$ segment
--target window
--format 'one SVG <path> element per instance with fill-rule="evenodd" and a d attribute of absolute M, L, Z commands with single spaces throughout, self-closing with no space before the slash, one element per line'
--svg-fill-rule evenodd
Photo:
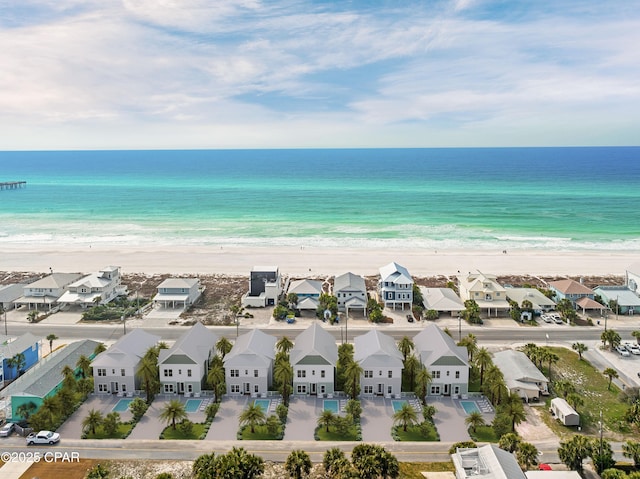
<path fill-rule="evenodd" d="M 321 370 L 320 372 L 320 376 L 321 378 L 325 378 L 325 370 Z"/>
<path fill-rule="evenodd" d="M 388 372 L 388 378 L 393 378 L 393 372 L 394 371 L 390 370 Z"/>
<path fill-rule="evenodd" d="M 174 388 L 173 384 L 166 384 L 165 383 L 164 388 L 165 393 L 172 393 L 174 392 Z"/>
<path fill-rule="evenodd" d="M 105 384 L 99 384 L 98 387 L 98 391 L 101 392 L 108 392 L 107 385 Z"/>
<path fill-rule="evenodd" d="M 231 393 L 240 393 L 240 385 L 234 384 L 236 385 L 231 385 L 230 388 Z"/>
<path fill-rule="evenodd" d="M 170 369 L 164 369 L 163 371 L 164 377 L 172 377 L 172 374 L 174 372 Z"/>
<path fill-rule="evenodd" d="M 373 371 L 369 370 L 365 370 L 364 373 L 364 377 L 367 378 L 372 378 L 373 376 Z"/>
<path fill-rule="evenodd" d="M 447 370 L 446 372 L 446 376 L 449 377 L 450 375 L 450 371 Z"/>
<path fill-rule="evenodd" d="M 122 392 L 126 392 L 126 385 L 127 384 L 123 383 L 121 385 L 121 390 Z"/>
<path fill-rule="evenodd" d="M 297 377 L 300 378 L 305 378 L 306 376 L 306 371 L 304 370 L 298 370 L 297 373 Z"/>
<path fill-rule="evenodd" d="M 306 394 L 306 385 L 297 385 L 297 393 L 300 394 Z"/>
<path fill-rule="evenodd" d="M 433 372 L 433 379 L 439 379 L 440 377 L 440 371 L 438 370 L 434 371 Z"/>
<path fill-rule="evenodd" d="M 125 369 L 123 369 L 125 368 L 121 369 L 121 376 L 125 376 Z"/>
<path fill-rule="evenodd" d="M 192 370 L 190 369 L 187 370 L 187 375 L 188 377 L 192 377 Z"/>
<path fill-rule="evenodd" d="M 458 379 L 460 378 L 460 371 L 456 371 L 455 374 L 455 378 Z"/>
<path fill-rule="evenodd" d="M 230 377 L 239 377 L 239 370 L 235 369 L 236 370 L 230 370 Z"/>
<path fill-rule="evenodd" d="M 382 370 L 379 370 L 379 376 L 382 376 L 383 373 Z"/>
<path fill-rule="evenodd" d="M 258 371 L 256 368 L 254 371 L 254 377 L 256 377 L 257 379 L 258 375 Z"/>
<path fill-rule="evenodd" d="M 193 386 L 190 384 L 188 384 L 187 387 L 187 392 L 189 392 L 189 393 L 193 392 Z"/>
<path fill-rule="evenodd" d="M 439 395 L 440 393 L 440 386 L 431 386 L 431 394 L 434 395 Z"/>
<path fill-rule="evenodd" d="M 178 375 L 182 375 L 182 371 L 180 368 L 178 371 Z"/>
<path fill-rule="evenodd" d="M 254 387 L 254 392 L 257 393 L 259 392 L 259 385 L 256 384 Z"/>
<path fill-rule="evenodd" d="M 373 394 L 373 386 L 371 385 L 368 385 L 364 386 L 364 394 Z"/>
<path fill-rule="evenodd" d="M 97 371 L 97 375 L 100 376 L 106 376 L 106 369 L 98 369 Z"/>
<path fill-rule="evenodd" d="M 393 388 L 390 384 L 387 389 L 387 393 L 390 394 L 394 393 L 393 392 Z"/>

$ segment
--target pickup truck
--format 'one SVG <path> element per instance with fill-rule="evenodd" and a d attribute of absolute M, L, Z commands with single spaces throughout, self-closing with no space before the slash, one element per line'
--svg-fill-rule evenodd
<path fill-rule="evenodd" d="M 60 435 L 57 433 L 49 431 L 41 431 L 37 433 L 32 433 L 27 436 L 26 441 L 26 445 L 47 444 L 51 445 L 60 441 Z"/>

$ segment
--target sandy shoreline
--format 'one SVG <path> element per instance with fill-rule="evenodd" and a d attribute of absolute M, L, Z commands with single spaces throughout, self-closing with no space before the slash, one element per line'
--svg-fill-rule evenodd
<path fill-rule="evenodd" d="M 294 276 L 315 275 L 334 275 L 349 271 L 363 275 L 376 275 L 380 266 L 395 261 L 408 268 L 411 274 L 418 276 L 455 275 L 459 272 L 479 271 L 499 275 L 613 275 L 622 276 L 631 264 L 640 262 L 640 252 L 603 252 L 599 251 L 579 252 L 525 251 L 456 251 L 365 249 L 262 247 L 168 246 L 143 247 L 120 245 L 84 247 L 57 245 L 4 245 L 0 254 L 0 270 L 46 272 L 50 269 L 62 272 L 91 272 L 108 265 L 121 266 L 125 273 L 215 274 L 244 275 L 255 265 L 277 265 L 283 273 Z"/>

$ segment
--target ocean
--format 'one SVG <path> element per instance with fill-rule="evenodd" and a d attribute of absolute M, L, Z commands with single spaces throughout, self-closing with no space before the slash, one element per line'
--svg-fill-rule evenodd
<path fill-rule="evenodd" d="M 133 151 L 0 152 L 0 182 L 26 180 L 27 188 L 0 191 L 0 244 L 60 243 L 69 244 L 185 245 L 318 246 L 354 248 L 407 247 L 434 250 L 481 249 L 485 250 L 640 251 L 640 147 L 577 148 L 358 149 Z"/>

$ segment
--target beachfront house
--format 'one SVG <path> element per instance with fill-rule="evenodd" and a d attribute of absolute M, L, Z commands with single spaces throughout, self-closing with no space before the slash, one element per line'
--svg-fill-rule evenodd
<path fill-rule="evenodd" d="M 478 305 L 481 311 L 486 311 L 488 317 L 491 317 L 493 312 L 495 316 L 504 315 L 509 311 L 510 307 L 508 302 L 505 288 L 497 281 L 497 276 L 478 272 L 458 276 L 458 283 L 460 297 L 463 301 L 474 300 Z"/>
<path fill-rule="evenodd" d="M 640 262 L 638 262 L 633 264 L 626 268 L 625 273 L 625 284 L 631 291 L 640 296 Z"/>
<path fill-rule="evenodd" d="M 15 301 L 23 295 L 24 284 L 9 284 L 0 286 L 0 311 L 9 311 L 15 307 Z"/>
<path fill-rule="evenodd" d="M 337 299 L 338 305 L 338 310 L 344 312 L 348 315 L 349 310 L 362 310 L 364 316 L 366 316 L 367 310 L 367 292 L 364 278 L 350 272 L 335 277 L 333 291 L 334 295 Z"/>
<path fill-rule="evenodd" d="M 605 305 L 611 305 L 612 310 L 615 314 L 616 312 L 615 304 L 617 303 L 618 307 L 617 313 L 621 315 L 632 315 L 640 313 L 640 297 L 637 295 L 626 286 L 599 286 L 593 289 L 594 295 L 599 295 Z"/>
<path fill-rule="evenodd" d="M 224 357 L 225 379 L 228 395 L 238 395 L 245 394 L 255 396 L 266 394 L 272 383 L 276 338 L 258 329 L 254 329 L 237 338 L 230 352 Z"/>
<path fill-rule="evenodd" d="M 506 291 L 507 298 L 517 303 L 521 309 L 525 300 L 530 302 L 535 313 L 539 314 L 553 310 L 557 304 L 554 301 L 546 296 L 536 288 L 524 288 L 507 286 L 505 289 Z"/>
<path fill-rule="evenodd" d="M 548 395 L 548 380 L 523 352 L 514 350 L 504 350 L 494 354 L 493 361 L 503 374 L 506 385 L 510 392 L 518 394 L 522 399 L 528 402 L 531 400 L 538 401 L 540 395 Z"/>
<path fill-rule="evenodd" d="M 21 405 L 31 403 L 36 406 L 35 413 L 42 404 L 44 399 L 55 395 L 62 386 L 64 377 L 62 372 L 68 365 L 78 376 L 80 372 L 77 364 L 78 360 L 82 355 L 92 360 L 96 347 L 100 344 L 92 340 L 87 339 L 74 342 L 56 350 L 10 384 L 3 390 L 6 417 L 17 421 L 25 419 L 18 414 Z"/>
<path fill-rule="evenodd" d="M 154 307 L 160 306 L 164 308 L 175 308 L 186 309 L 198 300 L 202 292 L 199 279 L 195 278 L 166 278 L 157 288 L 157 293 L 153 299 Z"/>
<path fill-rule="evenodd" d="M 426 394 L 433 396 L 452 396 L 456 397 L 468 393 L 469 370 L 468 351 L 464 346 L 458 346 L 454 340 L 433 323 L 428 323 L 422 331 L 413 338 L 415 353 L 420 362 L 429 372 L 432 379 Z"/>
<path fill-rule="evenodd" d="M 322 285 L 321 281 L 306 279 L 298 280 L 291 281 L 288 290 L 288 294 L 294 293 L 298 296 L 297 309 L 302 310 L 311 310 L 315 311 L 319 305 L 319 298 L 323 291 Z"/>
<path fill-rule="evenodd" d="M 392 337 L 382 333 L 375 329 L 354 339 L 354 360 L 362 367 L 363 371 L 360 380 L 361 392 L 362 396 L 380 396 L 391 397 L 395 395 L 400 395 L 403 365 L 403 357 Z"/>
<path fill-rule="evenodd" d="M 293 368 L 293 393 L 299 395 L 317 395 L 321 397 L 325 394 L 334 394 L 335 368 L 338 356 L 336 341 L 316 320 L 311 326 L 297 336 L 293 348 L 290 352 L 290 362 Z"/>
<path fill-rule="evenodd" d="M 0 387 L 4 387 L 5 384 L 17 378 L 39 361 L 40 353 L 39 347 L 40 343 L 38 338 L 31 333 L 27 332 L 18 337 L 0 337 Z M 16 356 L 22 354 L 23 361 L 20 365 L 16 363 Z"/>
<path fill-rule="evenodd" d="M 278 301 L 282 293 L 282 280 L 277 266 L 254 266 L 250 272 L 249 285 L 249 290 L 242 298 L 242 305 L 245 307 L 259 307 L 274 306 Z"/>
<path fill-rule="evenodd" d="M 561 280 L 555 281 L 549 283 L 549 288 L 554 294 L 557 300 L 567 299 L 571 302 L 574 309 L 577 309 L 577 304 L 580 299 L 586 298 L 594 300 L 594 292 L 589 288 L 580 282 L 570 279 L 565 279 Z"/>
<path fill-rule="evenodd" d="M 77 273 L 52 273 L 42 278 L 23 286 L 23 295 L 13 302 L 18 306 L 27 305 L 29 309 L 42 309 L 49 310 L 53 307 L 68 288 L 69 285 L 83 276 Z"/>
<path fill-rule="evenodd" d="M 465 310 L 465 306 L 460 298 L 454 290 L 450 288 L 434 288 L 420 287 L 423 297 L 423 305 L 426 311 L 432 310 L 436 311 L 440 314 L 448 314 L 452 317 L 456 317 L 460 315 L 461 311 Z"/>
<path fill-rule="evenodd" d="M 126 294 L 126 287 L 122 287 L 120 267 L 114 266 L 109 266 L 97 272 L 86 276 L 68 285 L 66 290 L 62 296 L 58 299 L 58 303 L 62 305 L 78 305 L 85 308 L 108 303 L 121 295 Z"/>
<path fill-rule="evenodd" d="M 141 329 L 136 329 L 123 336 L 107 350 L 99 354 L 91 363 L 94 381 L 94 392 L 102 394 L 108 393 L 122 395 L 131 395 L 135 391 L 140 389 L 140 379 L 136 376 L 141 362 L 148 349 L 155 346 L 160 341 L 161 337 L 148 333 Z"/>
<path fill-rule="evenodd" d="M 550 411 L 554 417 L 564 425 L 567 426 L 580 426 L 580 417 L 573 407 L 570 406 L 564 398 L 557 397 L 552 399 L 550 405 Z"/>
<path fill-rule="evenodd" d="M 406 268 L 394 262 L 392 262 L 380 268 L 379 273 L 380 277 L 378 283 L 378 293 L 385 306 L 395 309 L 398 305 L 404 310 L 406 305 L 407 309 L 411 309 L 413 300 L 413 279 Z"/>
<path fill-rule="evenodd" d="M 158 358 L 159 374 L 161 386 L 161 391 L 166 394 L 183 394 L 187 397 L 193 394 L 200 394 L 205 387 L 209 361 L 215 353 L 215 345 L 218 339 L 217 334 L 207 328 L 200 322 L 197 322 L 188 330 L 183 333 L 170 349 L 160 349 Z"/>
<path fill-rule="evenodd" d="M 487 444 L 482 446 L 471 448 L 457 448 L 455 453 L 451 454 L 452 461 L 455 468 L 455 479 L 527 479 L 514 455 L 514 454 L 500 448 L 494 444 Z"/>

